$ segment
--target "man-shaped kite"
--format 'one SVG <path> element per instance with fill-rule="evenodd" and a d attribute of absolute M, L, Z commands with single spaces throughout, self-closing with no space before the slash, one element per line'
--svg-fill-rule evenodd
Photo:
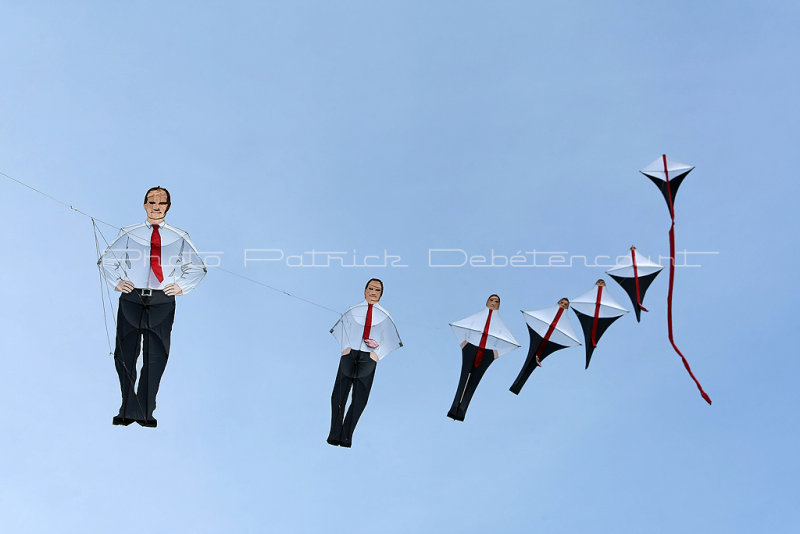
<path fill-rule="evenodd" d="M 206 269 L 187 233 L 163 222 L 171 204 L 170 193 L 163 187 L 154 187 L 147 191 L 143 202 L 147 217 L 145 222 L 122 228 L 120 234 L 103 253 L 98 261 L 108 284 L 120 293 L 116 330 L 116 343 L 114 358 L 122 395 L 122 402 L 118 415 L 111 420 L 114 425 L 127 425 L 135 421 L 145 427 L 157 427 L 157 421 L 153 416 L 159 384 L 167 362 L 170 348 L 170 338 L 176 306 L 175 297 L 189 293 L 206 274 Z M 140 347 L 143 354 L 142 368 L 137 380 L 137 363 Z"/>
<path fill-rule="evenodd" d="M 486 309 L 449 325 L 459 340 L 462 351 L 462 367 L 456 394 L 447 416 L 457 421 L 464 421 L 468 406 L 481 378 L 492 362 L 501 355 L 519 347 L 514 337 L 500 318 L 497 312 L 500 306 L 500 296 L 493 294 L 487 299 Z"/>
<path fill-rule="evenodd" d="M 327 442 L 332 445 L 351 448 L 353 431 L 367 403 L 373 380 L 377 362 L 396 348 L 401 347 L 402 343 L 392 318 L 386 310 L 378 304 L 383 292 L 383 282 L 378 279 L 371 279 L 367 282 L 364 293 L 365 300 L 347 310 L 330 331 L 336 338 L 341 348 L 341 357 L 331 398 L 332 413 L 331 426 Z M 345 408 L 350 395 L 350 408 Z"/>

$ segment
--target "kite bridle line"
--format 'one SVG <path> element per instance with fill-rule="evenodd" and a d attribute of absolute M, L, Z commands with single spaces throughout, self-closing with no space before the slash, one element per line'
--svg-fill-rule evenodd
<path fill-rule="evenodd" d="M 694 381 L 704 400 L 711 406 L 712 402 L 693 373 L 687 360 L 675 343 L 673 334 L 672 313 L 672 304 L 675 264 L 675 239 L 674 234 L 675 220 L 671 189 L 668 171 L 667 158 L 665 154 L 662 154 L 662 158 L 664 169 L 667 191 L 668 204 L 671 218 L 671 225 L 669 233 L 670 247 L 670 271 L 667 304 L 668 333 L 670 342 L 675 350 L 681 358 L 686 369 L 690 376 Z"/>
<path fill-rule="evenodd" d="M 108 315 L 105 303 L 106 296 L 113 311 L 113 301 L 109 292 L 108 285 L 105 281 L 99 259 L 97 264 L 101 291 L 101 301 L 103 309 L 104 323 L 109 349 L 109 353 L 122 367 L 127 378 L 131 390 L 135 390 L 136 381 L 134 374 L 128 367 L 123 358 L 119 358 L 111 347 L 110 338 L 108 331 Z M 99 229 L 95 223 L 95 219 L 90 217 L 92 221 L 95 242 L 98 258 L 101 257 L 99 242 L 97 237 L 98 232 L 106 244 L 106 249 L 111 248 L 103 233 Z M 121 341 L 117 327 L 117 322 L 116 318 L 112 316 L 115 328 L 115 341 L 117 346 L 121 346 Z M 134 395 L 141 414 L 145 413 L 138 395 Z M 123 404 L 127 408 L 128 396 L 127 391 L 123 397 Z M 142 298 L 137 291 L 137 295 L 144 306 Z M 124 273 L 125 271 L 122 262 L 119 263 Z M 105 296 L 102 288 L 105 287 Z M 148 327 L 149 325 L 149 315 L 148 317 Z"/>
<path fill-rule="evenodd" d="M 110 341 L 110 335 L 108 329 L 106 302 L 106 295 L 108 295 L 109 305 L 111 305 L 111 300 L 110 295 L 108 292 L 108 284 L 104 283 L 102 271 L 99 261 L 97 265 L 100 285 L 101 299 L 103 310 L 105 331 L 109 348 L 109 354 L 113 356 L 113 350 Z M 97 227 L 95 220 L 92 218 L 91 220 L 93 228 L 94 240 L 95 241 L 97 257 L 100 258 L 101 253 L 100 250 L 99 241 L 97 237 L 98 231 L 107 245 L 107 241 L 102 233 Z"/>

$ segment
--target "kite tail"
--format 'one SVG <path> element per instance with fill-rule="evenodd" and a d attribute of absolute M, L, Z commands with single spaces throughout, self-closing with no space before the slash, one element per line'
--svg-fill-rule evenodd
<path fill-rule="evenodd" d="M 687 360 L 675 343 L 673 334 L 672 317 L 672 303 L 674 276 L 675 260 L 674 218 L 669 232 L 670 244 L 670 271 L 667 306 L 668 329 L 669 339 L 674 349 L 681 358 L 686 369 L 689 374 L 694 381 L 704 400 L 710 405 L 712 404 L 710 397 L 706 394 L 698 380 L 693 373 Z"/>

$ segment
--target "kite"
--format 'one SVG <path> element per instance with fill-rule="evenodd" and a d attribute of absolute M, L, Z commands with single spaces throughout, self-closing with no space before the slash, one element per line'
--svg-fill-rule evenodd
<path fill-rule="evenodd" d="M 674 340 L 672 321 L 672 304 L 675 264 L 675 236 L 674 232 L 675 222 L 674 201 L 679 187 L 685 178 L 695 167 L 669 159 L 665 154 L 660 157 L 640 172 L 652 181 L 660 190 L 667 204 L 671 219 L 671 225 L 669 233 L 670 251 L 669 287 L 667 301 L 668 334 L 670 342 L 677 353 L 681 358 L 687 371 L 695 383 L 706 403 L 711 404 L 711 399 L 705 392 L 692 371 L 687 360 L 677 346 Z"/>
<path fill-rule="evenodd" d="M 378 302 L 383 293 L 383 282 L 378 279 L 370 279 L 365 288 L 365 300 L 347 310 L 330 330 L 339 343 L 341 353 L 341 357 L 331 398 L 331 426 L 327 442 L 335 446 L 351 447 L 353 431 L 367 403 L 373 380 L 377 362 L 394 350 L 403 345 L 391 315 Z M 345 409 L 352 388 L 349 409 Z"/>
<path fill-rule="evenodd" d="M 641 304 L 650 285 L 663 268 L 646 257 L 638 253 L 636 247 L 630 246 L 631 253 L 607 272 L 627 293 L 632 303 L 637 321 L 640 322 L 641 311 L 649 311 Z"/>
<path fill-rule="evenodd" d="M 112 418 L 112 424 L 126 426 L 134 422 L 146 427 L 157 427 L 157 420 L 152 416 L 156 406 L 156 396 L 170 351 L 170 338 L 175 312 L 175 297 L 192 291 L 206 274 L 206 269 L 195 247 L 186 232 L 163 222 L 171 203 L 169 192 L 160 186 L 146 192 L 144 205 L 148 221 L 123 228 L 118 236 L 101 255 L 98 262 L 104 277 L 109 286 L 120 292 L 116 330 L 115 365 L 121 388 L 122 402 L 118 415 Z M 143 363 L 137 383 L 137 362 L 140 350 L 143 355 Z"/>
<path fill-rule="evenodd" d="M 520 346 L 499 316 L 500 299 L 498 295 L 494 294 L 487 299 L 486 309 L 450 324 L 462 348 L 462 368 L 454 400 L 447 416 L 457 421 L 463 421 L 471 399 L 484 373 L 494 359 Z"/>
<path fill-rule="evenodd" d="M 518 395 L 533 371 L 549 355 L 558 350 L 581 344 L 569 321 L 563 314 L 569 307 L 569 300 L 563 297 L 555 307 L 532 311 L 522 311 L 527 324 L 530 337 L 530 346 L 527 358 L 519 374 L 509 390 Z"/>
<path fill-rule="evenodd" d="M 584 335 L 586 351 L 586 370 L 588 368 L 593 352 L 600 338 L 612 323 L 629 311 L 615 301 L 608 291 L 604 291 L 606 284 L 604 280 L 600 279 L 595 283 L 595 288 L 584 294 L 571 300 L 571 308 L 577 316 L 581 325 Z"/>

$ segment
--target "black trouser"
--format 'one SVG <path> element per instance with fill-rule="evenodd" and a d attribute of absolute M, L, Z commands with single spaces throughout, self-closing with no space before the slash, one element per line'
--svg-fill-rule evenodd
<path fill-rule="evenodd" d="M 510 388 L 510 391 L 518 395 L 532 373 L 538 365 L 536 361 L 535 351 L 533 352 L 529 351 L 529 353 L 524 364 L 517 377 Z"/>
<path fill-rule="evenodd" d="M 540 365 L 539 363 L 556 351 L 567 347 L 552 341 L 546 341 L 528 325 L 530 340 L 529 351 L 525 362 L 516 379 L 510 388 L 510 391 L 518 395 L 526 382 L 534 370 Z M 546 344 L 542 347 L 542 343 Z"/>
<path fill-rule="evenodd" d="M 490 350 L 485 350 L 480 365 L 476 368 L 474 364 L 478 349 L 475 345 L 468 343 L 462 349 L 462 366 L 461 373 L 455 397 L 450 410 L 447 416 L 455 420 L 463 421 L 471 399 L 476 389 L 478 384 L 486 370 L 494 359 L 494 351 Z"/>
<path fill-rule="evenodd" d="M 341 357 L 331 398 L 332 417 L 328 443 L 350 446 L 354 429 L 367 403 L 373 380 L 377 362 L 371 359 L 369 352 L 352 350 L 347 354 Z M 350 405 L 345 414 L 345 406 L 352 387 L 352 396 Z"/>
<path fill-rule="evenodd" d="M 122 400 L 119 416 L 128 419 L 142 421 L 153 420 L 153 412 L 156 406 L 156 396 L 169 354 L 171 329 L 173 324 L 176 305 L 174 296 L 168 296 L 158 290 L 153 290 L 151 296 L 142 296 L 139 289 L 127 294 L 120 295 L 117 323 L 116 342 L 114 357 L 121 388 Z M 137 389 L 135 388 L 137 373 L 136 365 L 141 345 L 143 354 L 143 364 Z"/>

